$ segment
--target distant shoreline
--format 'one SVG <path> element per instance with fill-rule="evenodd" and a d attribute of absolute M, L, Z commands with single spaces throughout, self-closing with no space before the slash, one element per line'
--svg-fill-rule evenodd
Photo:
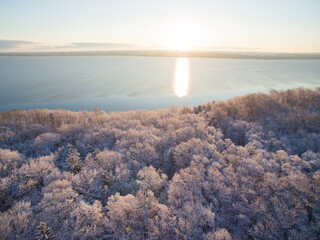
<path fill-rule="evenodd" d="M 154 57 L 177 57 L 200 58 L 218 58 L 241 59 L 263 59 L 267 60 L 288 59 L 320 59 L 320 53 L 274 53 L 252 52 L 231 52 L 209 51 L 189 51 L 167 50 L 111 50 L 107 51 L 72 51 L 50 52 L 0 52 L 0 56 L 131 56 Z"/>

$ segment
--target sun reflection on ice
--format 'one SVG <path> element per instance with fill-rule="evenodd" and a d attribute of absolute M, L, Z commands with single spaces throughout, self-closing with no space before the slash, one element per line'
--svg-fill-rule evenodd
<path fill-rule="evenodd" d="M 178 58 L 176 62 L 175 75 L 175 79 L 174 88 L 175 94 L 179 97 L 183 97 L 187 95 L 188 94 L 189 82 L 189 60 L 186 58 Z"/>

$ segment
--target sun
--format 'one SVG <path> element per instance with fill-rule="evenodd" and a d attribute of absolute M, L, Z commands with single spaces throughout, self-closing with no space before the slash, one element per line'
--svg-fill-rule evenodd
<path fill-rule="evenodd" d="M 193 22 L 189 21 L 178 21 L 172 25 L 171 32 L 171 41 L 170 48 L 176 50 L 190 50 L 194 48 L 196 44 L 197 37 L 195 25 Z"/>

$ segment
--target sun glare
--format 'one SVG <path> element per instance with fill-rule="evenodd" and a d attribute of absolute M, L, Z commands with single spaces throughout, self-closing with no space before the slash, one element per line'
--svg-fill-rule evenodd
<path fill-rule="evenodd" d="M 176 95 L 179 97 L 183 97 L 187 95 L 188 94 L 189 80 L 189 60 L 186 58 L 178 58 L 176 63 L 175 76 L 174 90 Z"/>
<path fill-rule="evenodd" d="M 172 26 L 171 39 L 171 48 L 175 50 L 189 50 L 193 48 L 196 43 L 196 30 L 194 25 L 192 22 L 182 21 L 184 22 L 179 22 L 175 24 Z"/>

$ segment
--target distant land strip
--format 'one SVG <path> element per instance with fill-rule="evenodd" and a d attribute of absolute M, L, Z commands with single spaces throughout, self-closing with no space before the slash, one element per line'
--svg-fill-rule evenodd
<path fill-rule="evenodd" d="M 229 52 L 207 51 L 188 51 L 166 50 L 109 50 L 107 51 L 71 51 L 49 52 L 0 52 L 0 56 L 133 56 L 156 57 L 177 57 L 200 58 L 220 58 L 243 59 L 320 59 L 320 53 L 277 53 L 255 52 Z"/>

